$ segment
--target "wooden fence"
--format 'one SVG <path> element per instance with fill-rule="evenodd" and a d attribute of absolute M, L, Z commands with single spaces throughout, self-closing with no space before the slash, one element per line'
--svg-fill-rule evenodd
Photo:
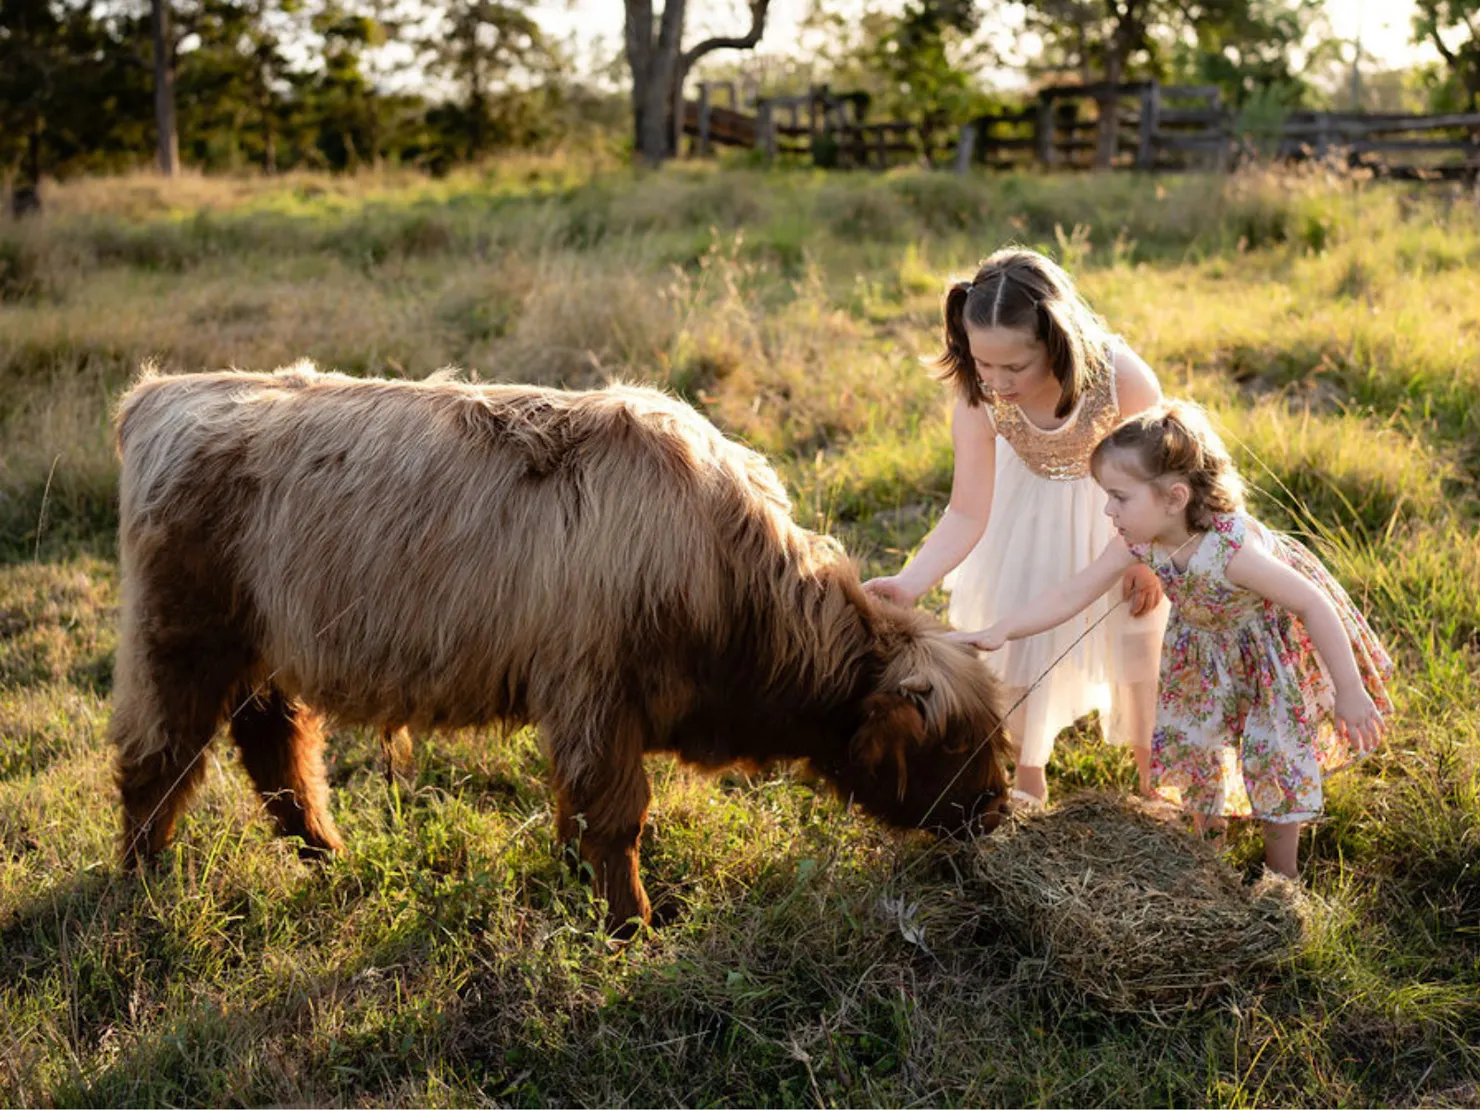
<path fill-rule="evenodd" d="M 1057 169 L 1087 169 L 1094 165 L 1100 144 L 1101 112 L 1108 106 L 1116 115 L 1108 153 L 1110 168 L 1161 169 L 1225 168 L 1230 151 L 1228 121 L 1217 86 L 1163 86 L 1155 82 L 1137 82 L 1111 87 L 1104 85 L 1059 86 L 1042 90 L 1032 105 L 1021 110 L 981 116 L 964 126 L 958 141 L 956 165 L 959 171 L 976 164 L 998 169 L 1017 169 L 1032 165 Z"/>
<path fill-rule="evenodd" d="M 1480 169 L 1480 113 L 1435 115 L 1311 112 L 1294 112 L 1269 129 L 1238 131 L 1236 114 L 1223 104 L 1216 86 L 1165 86 L 1153 81 L 1119 85 L 1112 91 L 1103 85 L 1055 87 L 1043 90 L 1033 105 L 1020 111 L 985 115 L 964 126 L 956 147 L 956 167 L 960 172 L 975 164 L 1003 170 L 1035 165 L 1047 168 L 1087 169 L 1095 164 L 1099 148 L 1100 114 L 1107 103 L 1116 114 L 1109 154 L 1110 167 L 1146 171 L 1223 170 L 1260 155 L 1285 162 L 1337 158 L 1381 176 L 1419 180 L 1475 180 Z"/>
<path fill-rule="evenodd" d="M 1223 103 L 1217 86 L 1173 86 L 1150 82 L 1059 86 L 1042 89 L 1027 107 L 980 116 L 953 133 L 907 121 L 866 119 L 867 97 L 835 94 L 822 85 L 801 96 L 741 99 L 733 83 L 701 83 L 697 100 L 684 101 L 683 131 L 694 138 L 691 151 L 702 156 L 718 144 L 760 150 L 768 160 L 801 156 L 825 167 L 882 169 L 905 162 L 967 170 L 974 166 L 1005 170 L 1028 168 L 1090 169 L 1101 155 L 1101 112 L 1114 112 L 1114 123 L 1107 133 L 1108 168 L 1145 171 L 1223 171 L 1259 155 L 1285 161 L 1338 158 L 1380 176 L 1417 180 L 1476 180 L 1480 173 L 1480 113 L 1439 115 L 1292 112 L 1275 127 L 1238 131 L 1236 114 Z M 717 104 L 717 91 L 728 90 L 728 106 Z"/>
<path fill-rule="evenodd" d="M 732 82 L 700 83 L 698 98 L 684 101 L 683 132 L 693 139 L 692 153 L 703 156 L 714 146 L 735 146 L 761 150 L 768 161 L 785 156 L 803 156 L 829 168 L 883 168 L 903 162 L 924 161 L 932 163 L 939 157 L 950 158 L 957 136 L 945 128 L 930 134 L 914 122 L 893 120 L 871 121 L 866 119 L 868 97 L 856 94 L 835 94 L 822 85 L 803 95 L 755 99 L 753 116 L 740 111 Z M 720 92 L 727 93 L 728 104 L 720 105 Z"/>
<path fill-rule="evenodd" d="M 1480 167 L 1480 113 L 1439 115 L 1328 113 L 1294 113 L 1284 122 L 1276 149 L 1276 157 L 1329 157 L 1334 153 L 1344 154 L 1349 165 L 1371 169 L 1377 175 L 1405 179 L 1475 181 Z"/>

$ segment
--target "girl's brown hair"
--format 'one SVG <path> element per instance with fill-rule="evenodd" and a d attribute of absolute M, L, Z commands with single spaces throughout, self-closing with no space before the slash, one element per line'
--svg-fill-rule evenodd
<path fill-rule="evenodd" d="M 1087 385 L 1098 375 L 1108 373 L 1108 333 L 1102 321 L 1081 298 L 1067 272 L 1045 256 L 1027 249 L 1005 248 L 987 258 L 970 282 L 957 282 L 947 291 L 944 308 L 944 351 L 936 361 L 944 380 L 952 381 L 960 395 L 973 407 L 987 402 L 989 394 L 980 382 L 969 346 L 967 325 L 987 328 L 1006 327 L 1027 332 L 1046 346 L 1051 371 L 1061 387 L 1061 399 L 1055 414 L 1063 418 L 1071 413 Z"/>
<path fill-rule="evenodd" d="M 1170 478 L 1183 481 L 1191 491 L 1186 517 L 1190 528 L 1204 532 L 1212 526 L 1212 514 L 1240 511 L 1244 505 L 1244 486 L 1221 439 L 1213 429 L 1201 407 L 1189 402 L 1174 401 L 1149 409 L 1122 422 L 1098 443 L 1090 458 L 1091 471 L 1098 480 L 1101 468 L 1112 451 L 1118 464 L 1146 482 Z"/>

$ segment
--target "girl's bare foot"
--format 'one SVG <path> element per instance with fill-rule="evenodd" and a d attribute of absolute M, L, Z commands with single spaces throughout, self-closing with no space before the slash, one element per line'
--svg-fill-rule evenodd
<path fill-rule="evenodd" d="M 1041 807 L 1047 805 L 1047 788 L 1045 768 L 1019 765 L 1016 769 L 1014 788 L 1012 794 L 1014 799 L 1030 809 L 1035 805 Z"/>

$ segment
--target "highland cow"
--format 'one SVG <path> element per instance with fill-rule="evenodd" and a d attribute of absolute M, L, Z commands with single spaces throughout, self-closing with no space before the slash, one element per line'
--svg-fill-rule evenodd
<path fill-rule="evenodd" d="M 796 526 L 777 476 L 760 455 L 725 437 L 691 408 L 654 390 L 616 385 L 590 393 L 456 381 L 363 381 L 301 365 L 269 374 L 226 372 L 168 377 L 145 374 L 120 402 L 122 608 L 111 736 L 123 813 L 123 855 L 131 865 L 162 850 L 203 767 L 199 756 L 223 720 L 275 825 L 311 855 L 340 849 L 322 763 L 321 714 L 345 724 L 426 730 L 504 723 L 537 723 L 552 767 L 561 842 L 576 840 L 614 924 L 649 918 L 650 906 L 638 874 L 638 844 L 651 796 L 642 756 L 663 750 L 704 768 L 801 760 L 865 810 L 898 827 L 991 829 L 1006 809 L 997 692 L 987 667 L 931 617 L 870 599 L 836 542 Z"/>

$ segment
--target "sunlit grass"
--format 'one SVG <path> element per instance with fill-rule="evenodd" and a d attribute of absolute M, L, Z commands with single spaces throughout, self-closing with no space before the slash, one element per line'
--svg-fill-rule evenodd
<path fill-rule="evenodd" d="M 454 175 L 78 181 L 52 190 L 43 221 L 0 225 L 0 1093 L 7 1104 L 1394 1104 L 1473 1105 L 1480 1097 L 1480 690 L 1480 498 L 1479 222 L 1473 199 L 1306 175 L 1168 179 L 831 175 L 705 166 L 638 175 L 600 155 L 518 160 Z M 222 744 L 163 867 L 139 881 L 112 866 L 118 820 L 104 743 L 117 601 L 111 404 L 144 358 L 174 369 L 271 367 L 305 356 L 359 374 L 421 376 L 452 363 L 489 377 L 585 386 L 612 377 L 667 385 L 776 461 L 805 523 L 837 533 L 871 573 L 897 569 L 940 513 L 950 486 L 949 398 L 930 372 L 944 282 L 1009 240 L 1062 256 L 1110 324 L 1158 370 L 1166 391 L 1206 402 L 1249 480 L 1255 513 L 1308 539 L 1364 607 L 1398 658 L 1397 711 L 1385 752 L 1333 782 L 1328 816 L 1302 844 L 1315 921 L 1306 949 L 1272 979 L 1177 1018 L 1111 1016 L 1043 975 L 1002 929 L 953 847 L 893 837 L 789 772 L 702 778 L 657 759 L 644 871 L 664 926 L 613 960 L 589 892 L 559 863 L 545 760 L 531 732 L 417 738 L 414 787 L 387 784 L 372 736 L 351 729 L 330 745 L 336 816 L 352 850 L 324 868 L 307 867 L 270 834 L 245 777 Z M 1134 784 L 1130 759 L 1086 728 L 1065 739 L 1050 769 L 1055 793 Z M 1252 875 L 1261 859 L 1257 835 L 1237 834 L 1230 859 Z"/>

